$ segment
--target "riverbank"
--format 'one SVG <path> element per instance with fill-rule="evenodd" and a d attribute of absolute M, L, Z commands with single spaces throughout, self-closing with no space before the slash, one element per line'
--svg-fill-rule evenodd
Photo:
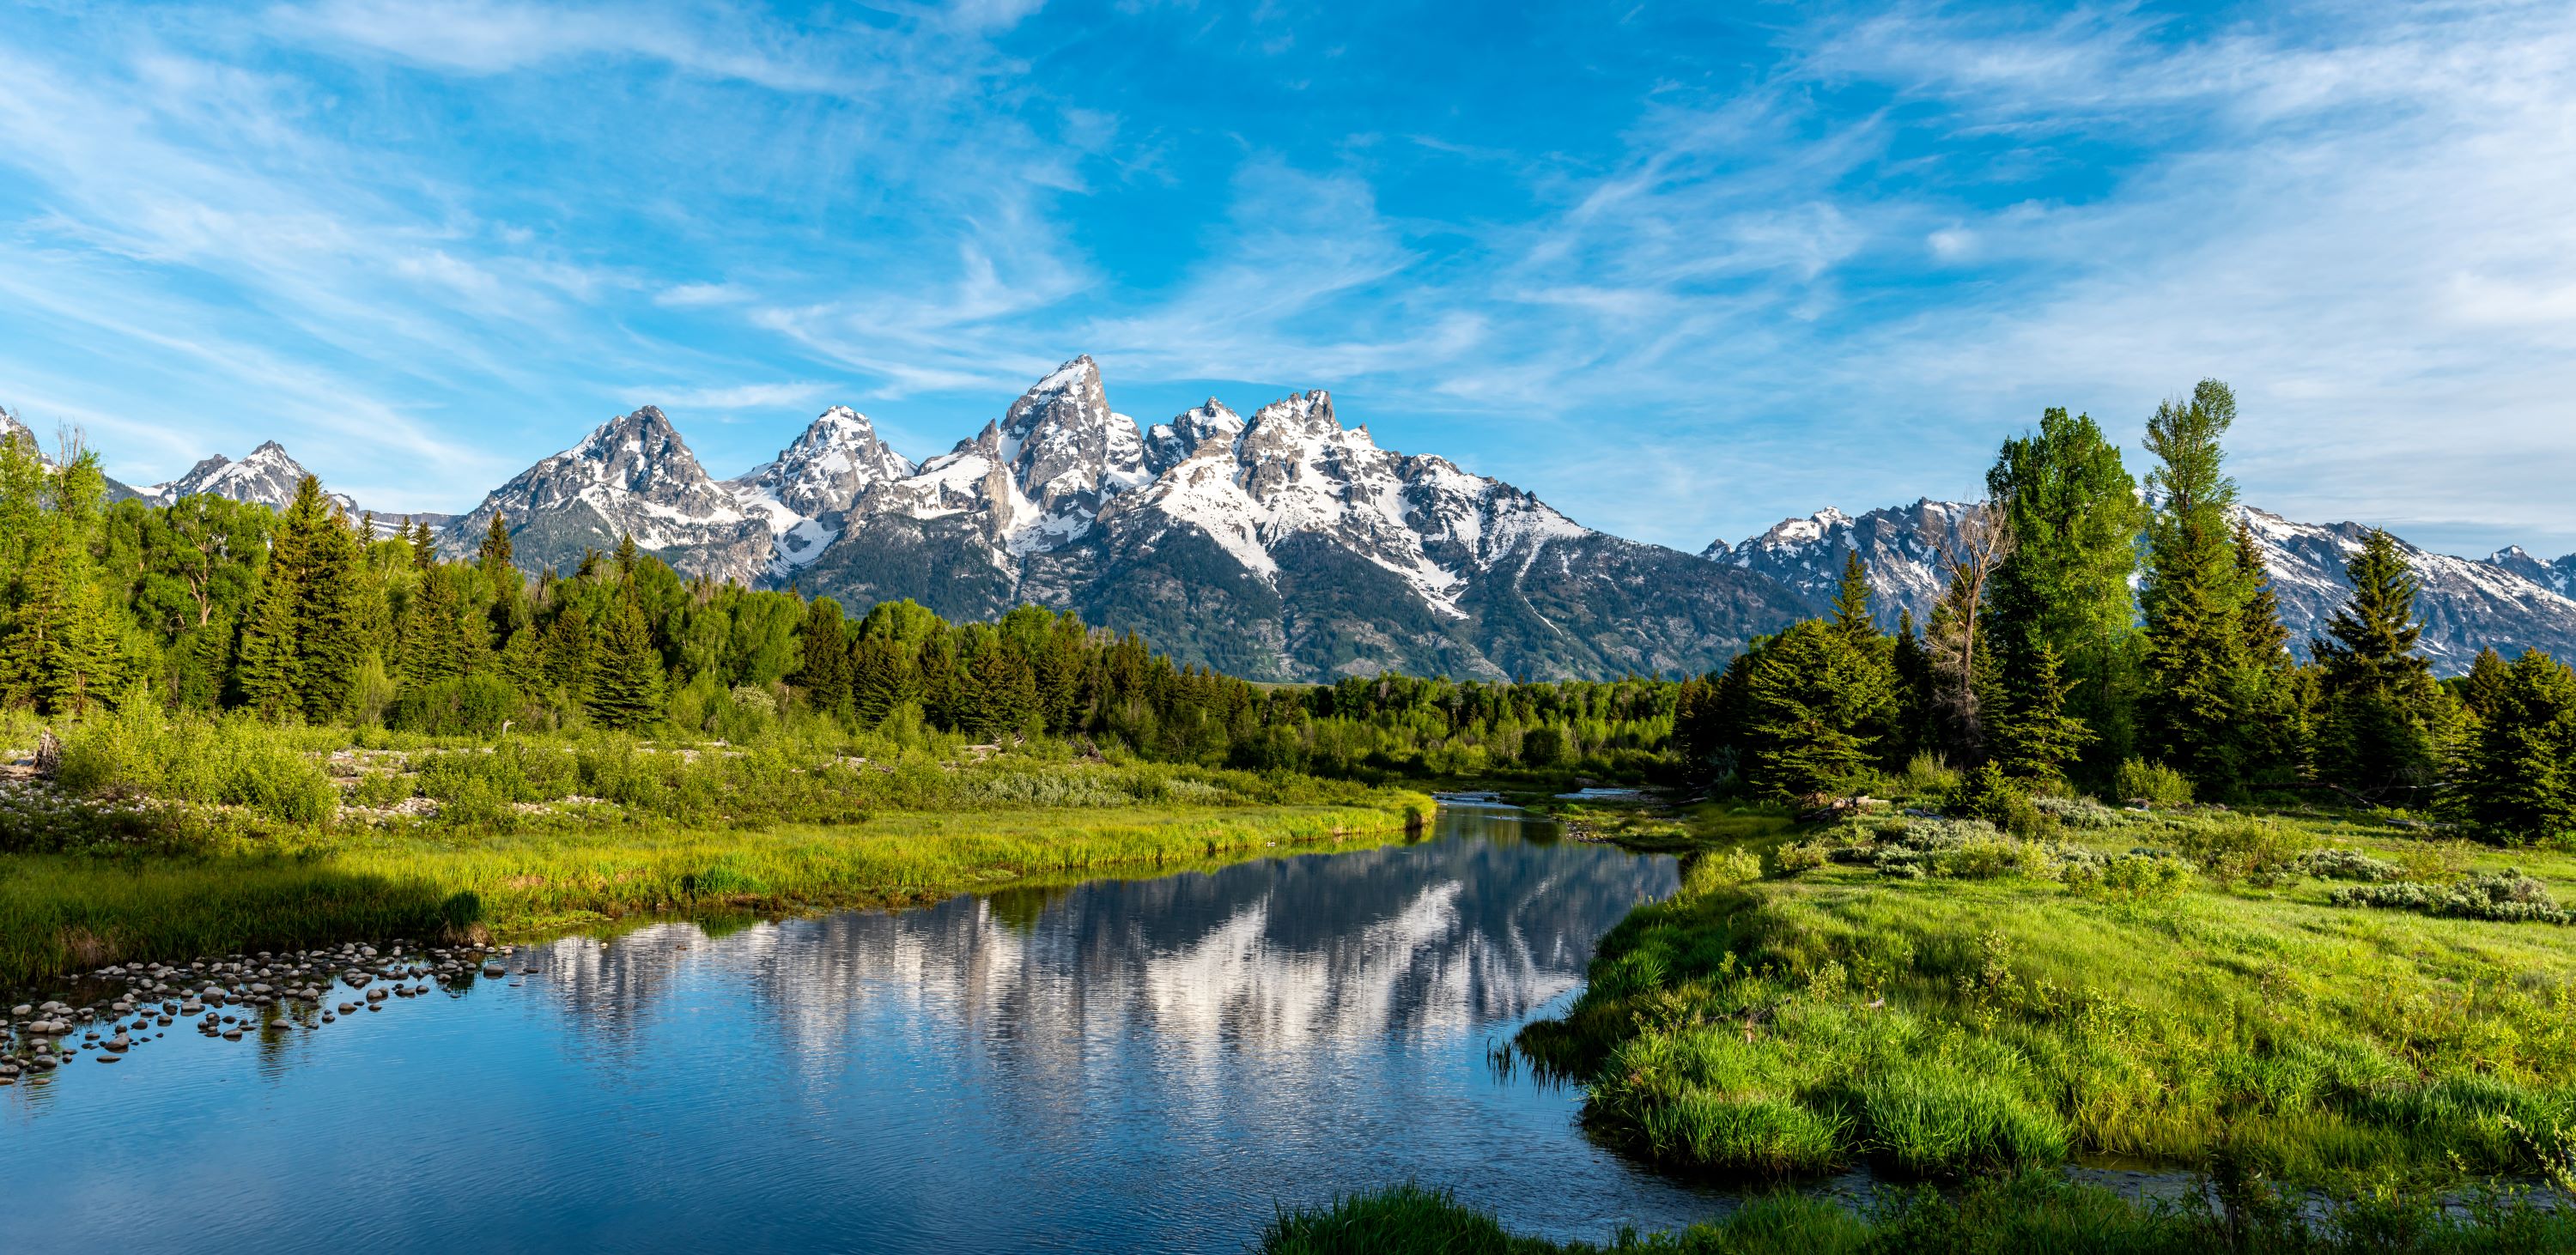
<path fill-rule="evenodd" d="M 1601 1252 L 1656 1252 L 1665 1255 L 2101 1255 L 2360 1255 L 2402 1251 L 2426 1255 L 2544 1255 L 2576 1248 L 2576 1216 L 2510 1195 L 2481 1195 L 2447 1206 L 2431 1197 L 2364 1192 L 2312 1199 L 2294 1208 L 2267 1191 L 2229 1209 L 2189 1202 L 2172 1207 L 2140 1204 L 2103 1189 L 2038 1173 L 1982 1180 L 1950 1194 L 1928 1189 L 1906 1193 L 1866 1216 L 1832 1200 L 1782 1193 L 1756 1197 L 1721 1219 L 1672 1233 L 1615 1235 L 1605 1244 L 1550 1241 L 1509 1232 L 1494 1218 L 1440 1193 L 1405 1185 L 1285 1214 L 1266 1230 L 1258 1248 L 1266 1255 L 1597 1255 Z"/>
<path fill-rule="evenodd" d="M 2576 1153 L 2576 930 L 2555 904 L 2576 899 L 2576 857 L 2441 841 L 2399 816 L 2131 811 L 2067 802 L 2027 840 L 1972 823 L 1891 815 L 1818 827 L 1739 808 L 1703 806 L 1664 821 L 1647 844 L 1693 846 L 1680 894 L 1640 908 L 1602 941 L 1584 993 L 1563 1019 L 1531 1026 L 1517 1043 L 1526 1059 L 1588 1086 L 1587 1125 L 1601 1138 L 1672 1171 L 1753 1179 L 1818 1173 L 1864 1159 L 1896 1173 L 1949 1176 L 2054 1165 L 2075 1156 L 2318 1182 L 2371 1174 L 2426 1183 L 2500 1176 L 2565 1179 Z"/>
<path fill-rule="evenodd" d="M 938 814 L 882 812 L 853 823 L 715 830 L 563 817 L 560 822 L 500 832 L 421 824 L 225 839 L 203 850 L 0 855 L 0 984 L 15 986 L 115 962 L 309 947 L 391 937 L 494 940 L 531 936 L 636 914 L 792 912 L 926 902 L 951 895 L 1128 871 L 1160 872 L 1276 851 L 1358 845 L 1400 838 L 1431 813 L 1430 799 L 1391 790 L 1363 804 L 992 810 Z"/>

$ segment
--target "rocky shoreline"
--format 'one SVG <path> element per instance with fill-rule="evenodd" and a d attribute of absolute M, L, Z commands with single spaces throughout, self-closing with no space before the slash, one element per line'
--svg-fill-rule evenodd
<path fill-rule="evenodd" d="M 27 997 L 9 1006 L 6 1038 L 0 1038 L 0 1087 L 48 1077 L 82 1056 L 112 1064 L 184 1023 L 206 1038 L 234 1041 L 312 1031 L 363 1011 L 377 1012 L 393 1001 L 462 990 L 478 979 L 512 979 L 509 961 L 517 946 L 443 948 L 397 939 L 378 946 L 350 943 L 335 948 L 204 957 L 184 964 L 134 963 L 101 968 L 76 982 L 70 1000 Z M 521 965 L 518 978 L 537 973 L 534 964 Z"/>

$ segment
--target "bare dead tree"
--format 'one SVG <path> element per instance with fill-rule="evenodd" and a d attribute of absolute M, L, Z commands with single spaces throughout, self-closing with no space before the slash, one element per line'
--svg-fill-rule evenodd
<path fill-rule="evenodd" d="M 1949 584 L 1926 638 L 1935 662 L 1943 672 L 1945 712 L 1957 747 L 1965 756 L 1974 757 L 1982 750 L 1982 718 L 1975 687 L 1985 592 L 1996 571 L 2014 550 L 2015 538 L 2004 502 L 1991 496 L 1965 509 L 1952 528 L 1943 529 L 1935 518 L 1925 517 L 1918 535 L 1937 553 Z"/>

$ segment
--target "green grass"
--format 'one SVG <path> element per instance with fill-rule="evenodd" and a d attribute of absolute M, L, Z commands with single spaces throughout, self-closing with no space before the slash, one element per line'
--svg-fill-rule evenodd
<path fill-rule="evenodd" d="M 1828 1201 L 1783 1192 L 1753 1198 L 1723 1218 L 1669 1234 L 1615 1234 L 1604 1243 L 1556 1242 L 1511 1234 L 1495 1219 L 1437 1191 L 1400 1185 L 1281 1215 L 1264 1233 L 1257 1248 L 1267 1255 L 1596 1255 L 1600 1252 L 1654 1252 L 1672 1255 L 2199 1255 L 2219 1251 L 2266 1255 L 2358 1255 L 2387 1252 L 2537 1254 L 2576 1249 L 2576 1216 L 2509 1195 L 2479 1196 L 2448 1207 L 2432 1196 L 2374 1192 L 2322 1197 L 2289 1197 L 2259 1186 L 2238 1192 L 2233 1206 L 2143 1204 L 2042 1173 L 1986 1178 L 1955 1192 L 1903 1191 L 1864 1215 Z"/>
<path fill-rule="evenodd" d="M 201 852 L 0 855 L 0 981 L 15 985 L 125 959 L 307 947 L 354 938 L 455 936 L 479 929 L 506 936 L 529 935 L 641 912 L 783 911 L 921 902 L 963 892 L 1121 873 L 1158 873 L 1276 852 L 1400 838 L 1411 816 L 1428 814 L 1427 800 L 1389 792 L 1376 805 L 1098 808 L 878 815 L 860 824 L 705 830 L 602 821 L 484 834 L 433 825 L 229 838 Z"/>
<path fill-rule="evenodd" d="M 1531 1026 L 1518 1045 L 1541 1068 L 1585 1083 L 1589 1127 L 1628 1151 L 1680 1171 L 1773 1174 L 1821 1171 L 1865 1160 L 1902 1173 L 1963 1174 L 2092 1156 L 2191 1168 L 2223 1163 L 2305 1179 L 2384 1171 L 2420 1178 L 2562 1173 L 2576 1164 L 2576 927 L 2456 918 L 2334 904 L 2338 882 L 2298 875 L 2303 851 L 2332 843 L 2439 882 L 2518 868 L 2563 901 L 2576 900 L 2576 860 L 2562 854 L 2429 845 L 2361 818 L 2119 818 L 2111 828 L 2061 828 L 2050 845 L 1978 837 L 1959 848 L 1976 858 L 1866 855 L 1745 878 L 1744 815 L 1704 810 L 1696 823 L 1707 834 L 1674 899 L 1640 908 L 1603 940 L 1586 991 L 1563 1019 Z M 2127 851 L 2136 846 L 2184 851 L 2204 871 L 2124 891 Z"/>

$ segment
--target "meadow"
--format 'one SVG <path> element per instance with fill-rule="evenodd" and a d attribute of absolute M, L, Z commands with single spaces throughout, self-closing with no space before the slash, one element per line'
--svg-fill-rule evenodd
<path fill-rule="evenodd" d="M 1682 892 L 1636 911 L 1602 941 L 1586 990 L 1563 1018 L 1529 1026 L 1516 1049 L 1539 1068 L 1587 1087 L 1586 1125 L 1608 1143 L 1674 1172 L 1738 1180 L 1795 1180 L 1861 1163 L 1897 1177 L 1960 1179 L 2085 1161 L 2317 1185 L 2444 1188 L 2491 1179 L 2568 1185 L 2576 1160 L 2576 938 L 2559 903 L 2576 893 L 2576 859 L 2559 850 L 2468 845 L 2401 813 L 2106 807 L 2088 800 L 2043 797 L 2018 835 L 1983 823 L 1895 811 L 1808 825 L 1764 808 L 1709 804 L 1672 816 L 1592 817 L 1608 839 L 1688 852 Z"/>

